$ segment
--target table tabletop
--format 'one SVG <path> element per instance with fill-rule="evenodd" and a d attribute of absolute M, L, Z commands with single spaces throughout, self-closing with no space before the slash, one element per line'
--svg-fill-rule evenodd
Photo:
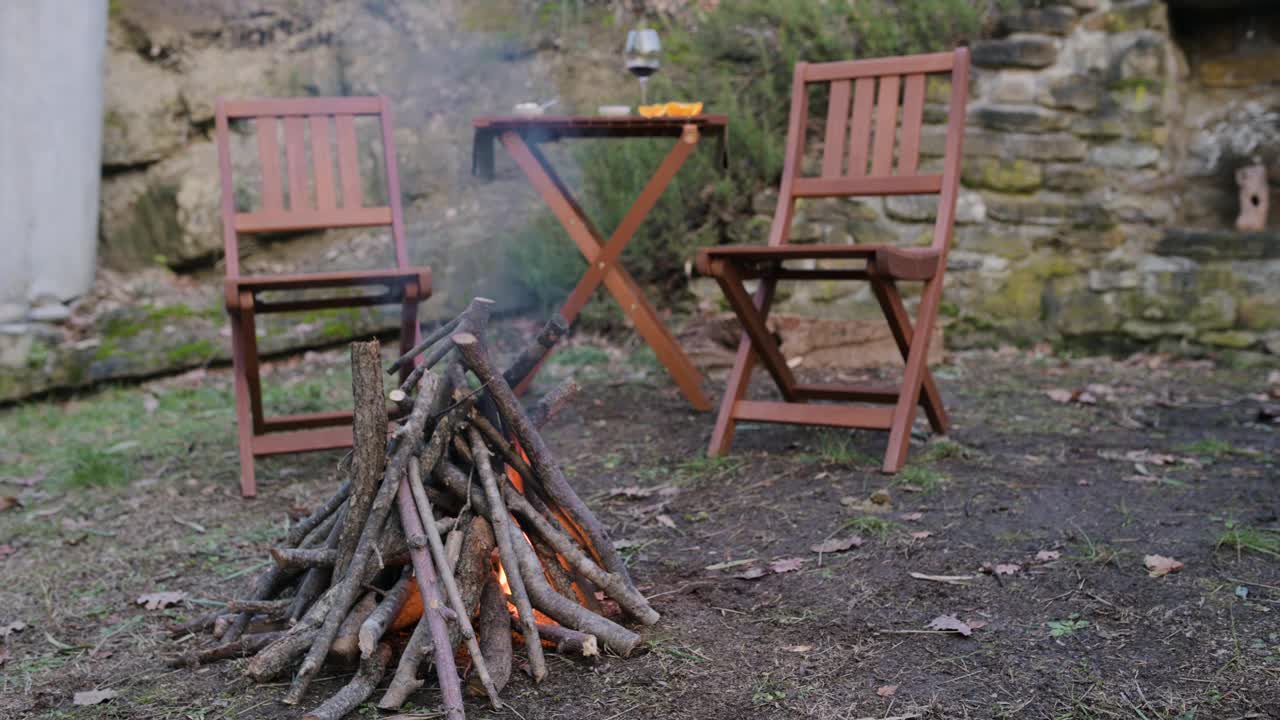
<path fill-rule="evenodd" d="M 473 150 L 473 173 L 489 178 L 493 175 L 493 141 L 503 132 L 516 132 L 528 142 L 552 142 L 565 138 L 644 138 L 681 137 L 685 127 L 692 125 L 698 128 L 700 135 L 709 135 L 719 139 L 719 151 L 721 164 L 727 168 L 727 116 L 718 114 L 704 114 L 686 117 L 668 117 L 646 118 L 634 115 L 620 116 L 506 115 L 478 116 L 473 118 L 474 137 Z"/>

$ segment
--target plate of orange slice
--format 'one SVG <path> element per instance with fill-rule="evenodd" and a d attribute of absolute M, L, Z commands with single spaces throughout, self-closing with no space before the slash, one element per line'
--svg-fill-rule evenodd
<path fill-rule="evenodd" d="M 697 115 L 702 111 L 703 103 L 699 102 L 669 102 L 664 104 L 646 105 L 639 106 L 637 110 L 640 115 L 646 118 L 677 117 L 689 117 Z"/>

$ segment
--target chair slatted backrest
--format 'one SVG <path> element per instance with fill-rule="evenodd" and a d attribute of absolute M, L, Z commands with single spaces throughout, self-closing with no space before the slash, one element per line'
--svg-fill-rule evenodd
<path fill-rule="evenodd" d="M 969 56 L 966 47 L 950 52 L 905 57 L 821 63 L 796 63 L 782 181 L 769 244 L 778 246 L 787 242 L 796 198 L 934 194 L 940 195 L 933 246 L 944 251 L 949 247 L 958 186 L 967 94 Z M 920 173 L 920 152 L 928 75 L 949 73 L 951 85 L 942 173 Z M 801 176 L 809 117 L 809 87 L 825 83 L 829 88 L 826 118 L 823 129 L 820 173 L 817 177 Z"/>
<path fill-rule="evenodd" d="M 386 97 L 317 98 L 246 100 L 217 100 L 215 126 L 221 179 L 222 215 L 227 277 L 239 277 L 239 235 L 350 227 L 391 226 L 398 268 L 406 269 L 410 266 L 404 232 L 390 105 Z M 239 119 L 254 120 L 261 182 L 260 207 L 242 213 L 235 206 L 230 145 L 230 121 Z M 387 206 L 365 207 L 355 118 L 363 116 L 378 117 L 387 195 Z M 281 167 L 280 128 L 284 138 L 284 163 Z M 336 147 L 336 177 L 333 151 Z M 287 203 L 284 180 L 288 188 Z"/>

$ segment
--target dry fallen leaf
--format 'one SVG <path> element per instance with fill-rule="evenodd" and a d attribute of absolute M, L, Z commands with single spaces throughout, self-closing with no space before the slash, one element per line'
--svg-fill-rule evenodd
<path fill-rule="evenodd" d="M 759 579 L 768 573 L 763 568 L 757 567 L 752 567 L 740 573 L 734 574 L 732 577 L 740 579 L 751 580 Z"/>
<path fill-rule="evenodd" d="M 801 568 L 804 561 L 803 558 L 793 557 L 775 560 L 770 563 L 770 568 L 773 573 L 777 574 L 795 571 Z"/>
<path fill-rule="evenodd" d="M 14 621 L 6 625 L 0 625 L 0 639 L 6 638 L 11 634 L 20 632 L 27 627 L 26 623 L 22 621 Z"/>
<path fill-rule="evenodd" d="M 970 626 L 953 615 L 941 615 L 932 620 L 927 626 L 927 629 L 943 631 L 953 631 L 958 633 L 963 636 L 967 637 L 972 634 L 972 630 Z"/>
<path fill-rule="evenodd" d="M 963 585 L 976 577 L 972 575 L 933 575 L 914 572 L 910 572 L 909 576 L 916 579 L 958 585 Z"/>
<path fill-rule="evenodd" d="M 1180 571 L 1184 567 L 1184 563 L 1169 557 L 1158 555 L 1146 555 L 1144 558 L 1144 563 L 1151 577 L 1159 577 Z"/>
<path fill-rule="evenodd" d="M 73 704 L 77 706 L 85 706 L 96 705 L 112 699 L 120 695 L 117 691 L 108 689 L 106 690 L 98 690 L 75 692 L 73 700 Z"/>
<path fill-rule="evenodd" d="M 894 696 L 898 688 L 897 685 L 885 685 L 878 688 L 876 692 L 877 695 L 883 698 L 889 698 Z"/>
<path fill-rule="evenodd" d="M 780 649 L 790 652 L 803 653 L 811 651 L 814 647 L 811 645 L 795 645 L 791 646 L 784 646 Z"/>
<path fill-rule="evenodd" d="M 891 494 L 885 489 L 881 488 L 873 492 L 869 498 L 872 503 L 886 506 L 891 504 Z"/>
<path fill-rule="evenodd" d="M 0 544 L 0 559 L 4 559 L 6 557 L 15 553 L 16 549 L 11 545 L 6 543 L 4 544 Z"/>
<path fill-rule="evenodd" d="M 1072 391 L 1063 389 L 1051 389 L 1046 391 L 1046 395 L 1052 400 L 1059 403 L 1069 403 L 1073 399 L 1073 395 Z"/>
<path fill-rule="evenodd" d="M 968 620 L 966 622 L 972 630 L 976 630 L 986 626 L 988 624 L 987 621 L 979 620 Z"/>
<path fill-rule="evenodd" d="M 146 393 L 143 397 L 143 407 L 147 415 L 153 414 L 160 404 L 158 399 L 154 394 Z"/>
<path fill-rule="evenodd" d="M 832 553 L 841 552 L 852 548 L 861 546 L 864 541 L 860 536 L 854 535 L 843 539 L 837 538 L 829 539 L 821 543 L 810 546 L 810 550 L 816 553 Z"/>
<path fill-rule="evenodd" d="M 1036 561 L 1041 562 L 1048 562 L 1056 560 L 1061 557 L 1061 553 L 1059 551 L 1041 550 L 1035 556 Z"/>
<path fill-rule="evenodd" d="M 660 514 L 656 516 L 656 520 L 662 525 L 671 529 L 676 529 L 676 525 L 671 517 L 665 514 Z"/>
<path fill-rule="evenodd" d="M 172 592 L 160 592 L 141 595 L 137 598 L 135 602 L 140 605 L 144 605 L 145 609 L 152 610 L 163 609 L 181 602 L 185 601 L 188 597 L 187 593 L 178 591 Z"/>
<path fill-rule="evenodd" d="M 752 563 L 755 559 L 742 559 L 740 560 L 735 560 L 722 562 L 707 566 L 703 569 L 709 571 L 715 571 L 727 569 L 738 566 Z"/>
<path fill-rule="evenodd" d="M 0 498 L 0 512 L 6 511 L 15 508 L 23 508 L 23 505 L 17 497 L 8 495 L 2 495 Z"/>
<path fill-rule="evenodd" d="M 0 645 L 0 667 L 3 667 L 6 662 L 11 658 L 11 653 L 7 645 Z"/>
<path fill-rule="evenodd" d="M 931 531 L 924 530 L 926 531 L 915 531 L 910 533 L 910 536 L 914 539 L 920 540 L 928 538 L 932 535 Z"/>
<path fill-rule="evenodd" d="M 923 513 L 919 512 L 913 512 L 902 515 L 902 519 L 906 521 L 915 522 L 919 521 L 923 518 Z"/>
<path fill-rule="evenodd" d="M 1020 565 L 1012 563 L 1003 563 L 994 565 L 994 572 L 998 575 L 1012 575 L 1018 573 L 1021 569 Z"/>

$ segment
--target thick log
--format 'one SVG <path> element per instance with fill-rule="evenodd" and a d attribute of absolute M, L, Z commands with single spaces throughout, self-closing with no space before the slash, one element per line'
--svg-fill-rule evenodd
<path fill-rule="evenodd" d="M 509 531 L 519 559 L 520 574 L 534 606 L 560 624 L 596 636 L 611 650 L 624 657 L 630 654 L 641 640 L 639 635 L 619 625 L 556 593 L 544 576 L 539 562 L 531 547 L 525 542 L 516 527 L 510 526 Z M 539 641 L 537 635 L 522 631 L 527 646 Z M 509 585 L 514 573 L 508 572 Z M 516 543 L 517 537 L 522 542 Z"/>
<path fill-rule="evenodd" d="M 514 546 L 519 545 L 527 548 L 528 544 L 515 526 L 503 502 L 497 481 L 492 468 L 490 452 L 478 432 L 473 428 L 469 428 L 469 438 L 477 470 L 480 477 L 489 511 L 488 516 L 493 528 L 503 566 L 507 571 L 507 581 L 527 639 L 526 648 L 534 681 L 539 682 L 544 678 L 547 672 L 529 596 L 526 591 L 519 568 L 517 551 Z"/>
<path fill-rule="evenodd" d="M 490 573 L 489 579 L 484 588 L 481 598 L 477 626 L 481 640 L 480 652 L 488 669 L 489 679 L 493 692 L 501 692 L 510 678 L 513 655 L 511 629 L 511 618 L 507 608 L 505 596 L 501 589 L 496 574 Z M 472 675 L 468 682 L 468 693 L 477 697 L 485 695 L 489 688 L 476 675 Z"/>
<path fill-rule="evenodd" d="M 619 576 L 628 585 L 634 587 L 624 561 L 612 544 L 601 523 L 577 495 L 567 481 L 549 449 L 524 412 L 509 385 L 496 373 L 483 344 L 476 336 L 464 333 L 457 333 L 451 337 L 470 369 L 485 386 L 497 405 L 505 422 L 515 435 L 525 453 L 534 472 L 541 479 L 548 496 L 587 534 L 591 547 L 587 549 L 596 555 L 605 569 Z"/>
<path fill-rule="evenodd" d="M 449 605 L 455 614 L 456 626 L 466 643 L 472 658 L 474 671 L 489 698 L 492 707 L 496 710 L 502 708 L 497 691 L 490 679 L 485 660 L 470 621 L 470 614 L 462 599 L 454 575 L 450 570 L 443 543 L 433 521 L 434 516 L 432 507 L 423 487 L 417 459 L 411 457 L 408 484 L 423 527 L 434 566 L 445 569 L 440 578 Z"/>
<path fill-rule="evenodd" d="M 364 622 L 373 612 L 377 606 L 377 596 L 375 592 L 369 591 L 361 598 L 351 610 L 340 626 L 338 633 L 333 642 L 330 649 L 330 657 L 336 657 L 344 661 L 352 661 L 360 655 L 358 640 L 359 631 Z"/>
<path fill-rule="evenodd" d="M 503 375 L 508 385 L 514 388 L 522 384 L 525 380 L 542 362 L 548 353 L 569 331 L 569 323 L 558 313 L 550 318 L 536 337 L 534 342 L 525 348 Z M 478 336 L 481 333 L 472 333 Z"/>
<path fill-rule="evenodd" d="M 351 681 L 317 708 L 304 715 L 304 720 L 340 720 L 366 700 L 373 692 L 381 681 L 391 657 L 392 651 L 390 644 L 382 643 L 375 653 L 361 663 L 359 669 Z"/>
<path fill-rule="evenodd" d="M 424 536 L 425 532 L 413 500 L 408 473 L 401 479 L 397 496 L 400 521 L 409 539 L 415 576 L 423 602 L 423 617 L 419 624 L 427 624 L 433 647 L 433 652 L 446 720 L 464 720 L 465 716 L 457 668 L 454 659 L 453 650 L 448 641 L 448 631 L 442 609 L 435 568 L 424 546 L 428 543 Z"/>
<path fill-rule="evenodd" d="M 244 635 L 234 641 L 197 651 L 189 652 L 170 659 L 168 664 L 172 667 L 186 667 L 195 668 L 201 665 L 220 660 L 244 657 L 252 655 L 284 635 L 283 631 Z"/>
<path fill-rule="evenodd" d="M 376 608 L 363 622 L 358 633 L 358 644 L 361 657 L 368 658 L 374 651 L 391 622 L 397 617 L 409 594 L 409 589 L 413 586 L 411 569 L 406 566 L 396 584 L 384 596 Z"/>
<path fill-rule="evenodd" d="M 352 369 L 353 423 L 352 478 L 347 515 L 337 544 L 337 556 L 334 575 L 341 578 L 350 562 L 379 488 L 386 460 L 388 419 L 386 411 L 381 367 L 380 344 L 376 340 L 369 342 L 353 342 L 350 349 Z"/>
<path fill-rule="evenodd" d="M 286 704 L 299 704 L 310 683 L 322 665 L 342 620 L 360 592 L 366 567 L 398 491 L 400 481 L 407 473 L 407 458 L 416 451 L 421 439 L 439 380 L 435 374 L 427 373 L 421 380 L 413 409 L 404 427 L 405 432 L 387 463 L 382 483 L 371 507 L 347 572 L 332 588 L 338 592 L 334 604 L 303 661 L 285 699 Z M 348 522 L 355 516 L 349 513 Z"/>
<path fill-rule="evenodd" d="M 307 569 L 321 567 L 332 567 L 336 561 L 339 550 L 328 548 L 304 549 L 271 548 L 270 555 L 277 566 L 285 570 L 300 571 Z"/>
<path fill-rule="evenodd" d="M 581 386 L 572 378 L 567 378 L 537 401 L 529 411 L 529 418 L 534 428 L 540 428 L 544 426 L 558 414 L 581 390 Z"/>

